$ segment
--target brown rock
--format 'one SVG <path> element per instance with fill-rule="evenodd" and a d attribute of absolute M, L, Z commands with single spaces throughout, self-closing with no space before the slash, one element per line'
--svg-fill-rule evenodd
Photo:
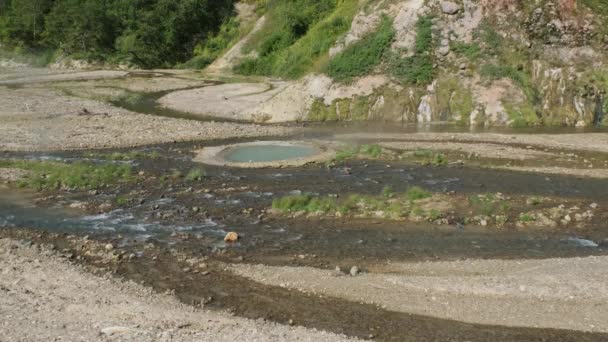
<path fill-rule="evenodd" d="M 239 240 L 239 235 L 235 232 L 230 232 L 225 236 L 224 241 L 226 242 L 233 243 Z"/>

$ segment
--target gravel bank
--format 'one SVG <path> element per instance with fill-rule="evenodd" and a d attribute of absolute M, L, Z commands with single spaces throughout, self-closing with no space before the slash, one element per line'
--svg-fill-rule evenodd
<path fill-rule="evenodd" d="M 0 336 L 2 341 L 104 341 L 111 340 L 134 341 L 319 341 L 354 341 L 343 336 L 297 327 L 291 327 L 260 321 L 255 321 L 233 317 L 226 314 L 193 309 L 180 303 L 172 296 L 156 294 L 137 284 L 120 282 L 108 277 L 99 277 L 88 273 L 79 267 L 68 263 L 46 249 L 7 239 L 0 239 Z"/>
<path fill-rule="evenodd" d="M 159 143 L 165 143 L 177 141 L 196 141 L 267 136 L 280 136 L 288 134 L 291 130 L 286 128 L 232 123 L 203 122 L 155 116 L 135 113 L 98 101 L 67 96 L 51 88 L 43 87 L 27 87 L 19 89 L 9 89 L 0 87 L 0 121 L 0 150 L 13 151 L 40 151 L 109 148 L 131 147 Z"/>
<path fill-rule="evenodd" d="M 370 140 L 385 141 L 390 139 L 406 141 L 419 141 L 426 142 L 430 141 L 439 142 L 477 142 L 512 145 L 528 145 L 536 147 L 587 151 L 604 152 L 608 153 L 608 133 L 554 134 L 509 134 L 487 133 L 405 133 L 401 134 L 389 133 L 355 133 L 351 134 L 340 134 L 334 137 L 338 140 L 350 141 L 365 140 Z"/>
<path fill-rule="evenodd" d="M 369 272 L 357 276 L 339 275 L 335 272 L 305 267 L 275 267 L 260 265 L 236 265 L 231 268 L 235 273 L 265 284 L 287 287 L 313 293 L 379 305 L 389 310 L 418 314 L 473 323 L 526 327 L 552 328 L 598 332 L 608 332 L 608 262 L 608 257 L 589 257 L 585 258 L 535 260 L 471 260 L 452 262 L 428 262 L 379 265 Z"/>

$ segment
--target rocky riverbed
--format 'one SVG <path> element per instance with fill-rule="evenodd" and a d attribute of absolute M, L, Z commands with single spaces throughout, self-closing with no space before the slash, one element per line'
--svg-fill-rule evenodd
<path fill-rule="evenodd" d="M 607 339 L 604 260 L 608 254 L 608 182 L 608 132 L 551 133 L 434 131 L 422 132 L 406 127 L 369 127 L 291 124 L 253 124 L 208 118 L 201 103 L 196 113 L 163 111 L 160 99 L 175 92 L 189 94 L 219 83 L 189 72 L 119 72 L 71 73 L 31 70 L 21 76 L 3 75 L 0 139 L 0 274 L 0 332 L 10 340 L 62 339 L 67 340 L 200 340 L 339 341 L 343 340 L 414 341 L 602 341 Z M 261 140 L 310 141 L 327 153 L 303 163 L 280 162 L 261 165 L 209 165 L 197 157 L 201 149 L 222 151 L 233 144 Z M 212 96 L 208 101 L 231 101 Z M 211 103 L 209 108 L 222 108 L 221 103 Z M 246 108 L 240 102 L 232 109 Z"/>

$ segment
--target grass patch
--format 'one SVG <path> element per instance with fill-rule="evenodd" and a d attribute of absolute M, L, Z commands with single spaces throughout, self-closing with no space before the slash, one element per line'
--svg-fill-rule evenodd
<path fill-rule="evenodd" d="M 189 171 L 185 177 L 185 180 L 191 182 L 198 181 L 202 181 L 206 175 L 206 173 L 203 169 L 199 168 L 194 168 Z"/>
<path fill-rule="evenodd" d="M 160 153 L 156 151 L 148 152 L 139 152 L 134 151 L 130 152 L 124 152 L 102 153 L 88 153 L 83 156 L 86 158 L 103 160 L 120 161 L 124 161 L 140 159 L 158 159 L 161 157 Z"/>
<path fill-rule="evenodd" d="M 475 211 L 480 212 L 485 216 L 502 215 L 506 214 L 510 207 L 506 201 L 501 195 L 492 193 L 488 193 L 484 194 L 480 194 L 474 195 L 469 196 L 469 204 Z"/>
<path fill-rule="evenodd" d="M 443 153 L 435 152 L 428 150 L 418 150 L 413 153 L 414 158 L 423 166 L 435 166 L 435 167 L 447 165 L 448 163 L 448 159 Z"/>
<path fill-rule="evenodd" d="M 363 217 L 377 217 L 380 215 L 385 218 L 393 219 L 397 219 L 405 217 L 410 214 L 415 205 L 415 201 L 431 197 L 431 193 L 419 187 L 413 187 L 403 194 L 394 193 L 390 187 L 385 187 L 380 196 L 375 196 L 359 194 L 352 194 L 341 200 L 334 197 L 320 197 L 307 194 L 288 196 L 275 199 L 272 204 L 272 208 L 283 213 L 296 213 L 300 212 L 311 213 L 321 213 L 331 215 L 338 213 L 342 215 L 355 215 Z M 420 216 L 440 218 L 443 215 L 439 212 L 431 212 Z"/>
<path fill-rule="evenodd" d="M 465 56 L 467 58 L 472 61 L 477 61 L 483 54 L 481 47 L 476 43 L 472 43 L 468 44 L 463 42 L 450 42 L 450 49 L 455 53 L 459 55 Z"/>
<path fill-rule="evenodd" d="M 528 213 L 524 213 L 519 216 L 519 221 L 524 222 L 532 222 L 536 221 L 536 217 L 533 215 Z"/>
<path fill-rule="evenodd" d="M 419 187 L 415 186 L 410 188 L 406 191 L 404 195 L 407 200 L 411 201 L 415 201 L 423 199 L 430 198 L 433 194 Z"/>
<path fill-rule="evenodd" d="M 96 189 L 123 182 L 127 182 L 133 179 L 131 167 L 127 165 L 107 164 L 97 164 L 82 162 L 66 164 L 68 163 L 40 161 L 20 161 L 0 161 L 0 167 L 16 168 L 29 171 L 31 172 L 18 182 L 18 186 L 42 190 L 51 190 L 64 188 L 73 189 Z"/>
<path fill-rule="evenodd" d="M 380 158 L 384 152 L 384 149 L 380 145 L 374 144 L 367 144 L 365 145 L 348 147 L 348 148 L 337 151 L 335 156 L 333 160 L 334 163 L 342 163 L 342 162 L 360 157 L 369 158 Z"/>
<path fill-rule="evenodd" d="M 390 57 L 388 65 L 390 73 L 395 77 L 404 83 L 411 84 L 426 84 L 433 80 L 433 51 L 434 45 L 432 31 L 432 16 L 419 17 L 416 27 L 416 33 L 415 50 L 413 55 L 405 58 L 400 57 L 399 54 L 394 54 Z"/>
<path fill-rule="evenodd" d="M 381 63 L 383 56 L 388 49 L 393 40 L 395 33 L 390 19 L 385 15 L 376 31 L 349 46 L 341 53 L 334 57 L 330 62 L 325 72 L 335 80 L 339 82 L 350 82 L 353 78 L 365 75 L 371 72 L 375 66 Z"/>

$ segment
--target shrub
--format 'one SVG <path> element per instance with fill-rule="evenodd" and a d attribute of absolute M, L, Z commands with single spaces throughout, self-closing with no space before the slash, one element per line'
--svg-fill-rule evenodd
<path fill-rule="evenodd" d="M 419 18 L 416 27 L 416 33 L 415 50 L 413 55 L 408 57 L 403 58 L 397 54 L 390 55 L 389 64 L 389 70 L 391 74 L 403 82 L 410 84 L 425 84 L 429 82 L 433 79 L 433 55 L 432 55 L 434 44 L 432 34 L 432 17 L 427 16 Z"/>
<path fill-rule="evenodd" d="M 406 191 L 405 196 L 408 200 L 413 201 L 414 201 L 431 197 L 432 195 L 431 193 L 417 186 L 415 186 L 410 188 Z"/>
<path fill-rule="evenodd" d="M 463 55 L 472 61 L 476 61 L 481 57 L 482 53 L 482 49 L 477 43 L 473 43 L 469 44 L 461 42 L 451 43 L 451 50 L 458 54 Z"/>
<path fill-rule="evenodd" d="M 194 168 L 189 171 L 185 178 L 186 181 L 202 181 L 206 174 L 204 170 L 200 168 Z"/>
<path fill-rule="evenodd" d="M 335 80 L 341 82 L 349 82 L 354 78 L 371 72 L 373 68 L 379 64 L 384 54 L 388 49 L 393 40 L 395 33 L 391 21 L 387 16 L 383 18 L 377 30 L 348 47 L 341 53 L 336 56 L 330 62 L 326 70 L 327 74 Z"/>

